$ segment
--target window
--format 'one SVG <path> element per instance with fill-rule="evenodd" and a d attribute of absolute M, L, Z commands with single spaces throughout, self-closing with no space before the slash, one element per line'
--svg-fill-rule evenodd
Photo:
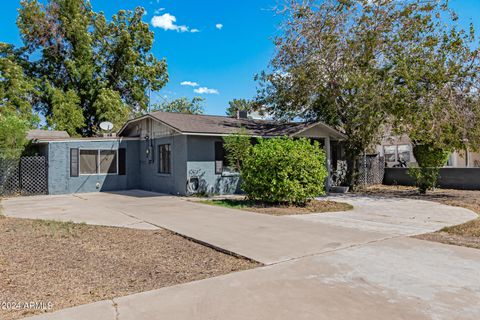
<path fill-rule="evenodd" d="M 80 150 L 80 155 L 79 159 L 80 165 L 80 175 L 106 174 L 118 174 L 117 154 L 117 150 Z M 75 159 L 71 159 L 72 162 Z"/>
<path fill-rule="evenodd" d="M 170 174 L 171 172 L 171 148 L 170 144 L 163 144 L 158 146 L 159 156 L 159 160 L 158 173 L 163 174 Z"/>
<path fill-rule="evenodd" d="M 80 174 L 97 174 L 98 172 L 98 150 L 80 150 Z"/>
<path fill-rule="evenodd" d="M 78 177 L 79 175 L 79 149 L 77 148 L 71 148 L 70 151 L 70 176 L 73 177 Z"/>
<path fill-rule="evenodd" d="M 396 146 L 384 146 L 384 151 L 385 161 L 388 162 L 395 162 L 396 160 Z"/>
<path fill-rule="evenodd" d="M 215 174 L 222 174 L 224 167 L 226 166 L 225 151 L 223 144 L 223 142 L 218 141 L 216 142 L 215 143 Z"/>
<path fill-rule="evenodd" d="M 117 154 L 116 150 L 100 150 L 100 159 L 99 157 L 100 165 L 100 174 L 116 174 L 117 172 Z"/>
<path fill-rule="evenodd" d="M 389 146 L 384 146 L 384 151 L 385 161 L 388 162 L 397 162 L 401 160 L 407 162 L 407 163 L 411 161 L 411 158 L 410 145 L 393 145 Z"/>
<path fill-rule="evenodd" d="M 119 148 L 118 151 L 118 175 L 126 175 L 127 173 L 126 154 L 126 149 L 124 148 Z"/>
<path fill-rule="evenodd" d="M 398 145 L 397 151 L 398 153 L 398 160 L 402 160 L 408 163 L 411 159 L 410 158 L 410 146 L 408 145 Z"/>

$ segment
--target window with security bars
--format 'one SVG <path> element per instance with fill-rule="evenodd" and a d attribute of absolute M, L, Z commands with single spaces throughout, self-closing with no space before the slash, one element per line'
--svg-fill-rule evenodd
<path fill-rule="evenodd" d="M 171 145 L 169 144 L 163 144 L 158 146 L 158 154 L 159 152 L 158 160 L 159 158 L 158 165 L 158 173 L 163 174 L 170 174 L 171 172 Z"/>
<path fill-rule="evenodd" d="M 117 150 L 97 150 L 79 149 L 79 173 L 82 175 L 109 174 L 118 174 Z M 75 161 L 72 158 L 71 161 Z"/>

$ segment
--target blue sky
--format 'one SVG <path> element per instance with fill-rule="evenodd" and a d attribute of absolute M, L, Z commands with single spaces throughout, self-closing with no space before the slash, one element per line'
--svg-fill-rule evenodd
<path fill-rule="evenodd" d="M 265 69 L 274 53 L 273 38 L 278 32 L 279 17 L 275 15 L 274 8 L 278 0 L 245 0 L 239 1 L 217 0 L 90 0 L 95 11 L 104 11 L 108 18 L 120 9 L 133 9 L 137 6 L 142 6 L 148 11 L 144 21 L 149 22 L 155 34 L 154 54 L 159 58 L 166 57 L 170 79 L 167 86 L 158 93 L 152 95 L 152 100 L 160 100 L 164 96 L 170 99 L 185 96 L 191 98 L 195 96 L 202 96 L 206 98 L 206 113 L 224 115 L 229 101 L 235 98 L 252 98 L 256 91 L 256 85 L 253 79 L 254 75 Z M 19 45 L 20 40 L 15 23 L 20 0 L 3 0 L 0 12 L 0 41 L 12 43 Z M 459 13 L 461 25 L 466 26 L 472 21 L 480 30 L 480 0 L 451 0 L 452 7 Z M 180 84 L 187 81 L 194 82 L 199 85 L 194 87 Z M 201 92 L 210 91 L 216 93 L 194 93 L 195 88 Z M 152 24 L 153 16 L 159 16 L 154 20 L 155 28 Z"/>

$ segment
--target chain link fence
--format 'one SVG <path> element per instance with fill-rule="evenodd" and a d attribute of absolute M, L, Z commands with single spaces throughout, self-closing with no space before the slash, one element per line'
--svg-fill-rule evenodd
<path fill-rule="evenodd" d="M 381 156 L 377 155 L 367 155 L 360 159 L 358 164 L 359 170 L 358 184 L 366 186 L 367 185 L 371 185 L 382 184 L 384 176 L 385 170 L 385 158 Z"/>

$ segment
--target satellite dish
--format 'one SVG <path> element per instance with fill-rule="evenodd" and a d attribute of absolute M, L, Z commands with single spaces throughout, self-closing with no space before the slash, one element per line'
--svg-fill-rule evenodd
<path fill-rule="evenodd" d="M 111 131 L 113 128 L 113 124 L 111 122 L 105 121 L 106 122 L 101 122 L 99 125 L 102 130 L 107 131 Z"/>

